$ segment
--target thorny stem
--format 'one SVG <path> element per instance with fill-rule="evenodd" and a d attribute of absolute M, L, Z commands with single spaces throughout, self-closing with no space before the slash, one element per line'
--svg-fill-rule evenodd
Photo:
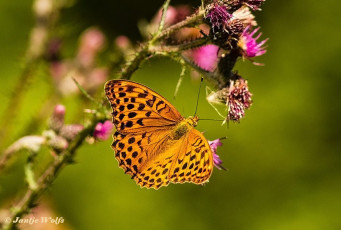
<path fill-rule="evenodd" d="M 188 27 L 196 23 L 201 19 L 204 14 L 204 10 L 199 10 L 199 11 L 186 19 L 165 29 L 163 29 L 160 33 L 156 33 L 156 34 L 149 42 L 142 44 L 135 56 L 135 57 L 124 66 L 121 72 L 120 79 L 130 79 L 131 75 L 139 68 L 143 61 L 152 56 L 158 53 L 167 52 L 172 52 L 179 51 L 199 46 L 201 44 L 203 44 L 208 41 L 204 39 L 198 39 L 197 43 L 188 43 L 187 45 L 170 47 L 172 46 L 154 46 L 154 43 L 168 36 L 178 30 L 184 27 Z"/>
<path fill-rule="evenodd" d="M 166 16 L 170 1 L 171 0 L 166 0 L 163 5 L 162 8 L 162 14 L 161 19 L 158 30 L 157 31 L 154 37 L 155 38 L 151 40 L 151 43 L 154 43 L 154 39 L 156 39 L 161 32 L 163 30 Z"/>
<path fill-rule="evenodd" d="M 36 183 L 36 188 L 29 187 L 22 198 L 17 204 L 12 207 L 12 212 L 10 217 L 10 221 L 8 221 L 3 225 L 1 229 L 4 230 L 14 229 L 15 225 L 13 222 L 16 217 L 20 217 L 25 214 L 29 212 L 30 210 L 35 204 L 40 196 L 45 190 L 48 186 L 49 187 L 56 178 L 61 169 L 69 163 L 73 158 L 77 149 L 79 148 L 87 136 L 92 134 L 94 129 L 96 125 L 99 121 L 103 120 L 103 116 L 95 116 L 92 120 L 76 137 L 70 144 L 68 148 L 59 154 L 52 163 L 39 178 Z"/>
<path fill-rule="evenodd" d="M 209 42 L 209 38 L 207 37 L 203 37 L 183 44 L 175 45 L 166 45 L 154 46 L 150 47 L 150 51 L 154 53 L 162 52 L 169 53 L 176 53 L 190 49 L 196 48 L 206 44 Z"/>
<path fill-rule="evenodd" d="M 198 20 L 201 20 L 204 15 L 205 11 L 203 10 L 205 9 L 199 8 L 198 12 L 188 17 L 184 20 L 165 29 L 159 34 L 156 38 L 157 41 L 162 39 L 168 36 L 173 33 L 173 32 L 185 27 L 189 27 L 190 26 L 198 23 Z"/>

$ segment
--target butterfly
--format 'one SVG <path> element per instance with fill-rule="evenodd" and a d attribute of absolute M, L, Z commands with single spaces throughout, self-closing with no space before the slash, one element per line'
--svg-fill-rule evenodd
<path fill-rule="evenodd" d="M 105 90 L 106 96 L 110 103 L 112 108 L 113 122 L 116 128 L 116 132 L 113 136 L 114 140 L 112 147 L 115 152 L 115 156 L 118 161 L 120 167 L 128 174 L 142 187 L 152 188 L 157 189 L 170 183 L 180 183 L 189 182 L 202 185 L 207 182 L 211 175 L 213 170 L 213 155 L 208 142 L 203 135 L 203 134 L 194 128 L 199 120 L 198 116 L 183 118 L 174 106 L 163 97 L 151 89 L 143 85 L 132 81 L 124 80 L 110 80 L 105 85 Z"/>

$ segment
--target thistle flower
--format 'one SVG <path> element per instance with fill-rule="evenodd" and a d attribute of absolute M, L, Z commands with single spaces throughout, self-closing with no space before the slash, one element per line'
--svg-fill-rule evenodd
<path fill-rule="evenodd" d="M 247 58 L 250 58 L 263 55 L 265 53 L 266 53 L 265 47 L 262 46 L 267 42 L 268 38 L 258 43 L 257 42 L 258 38 L 263 34 L 259 33 L 255 38 L 254 35 L 259 31 L 259 27 L 252 31 L 250 31 L 251 26 L 247 26 L 243 32 L 238 42 L 238 46 L 241 50 L 243 56 Z"/>
<path fill-rule="evenodd" d="M 213 43 L 226 50 L 230 50 L 237 47 L 237 43 L 245 27 L 242 21 L 229 13 L 229 8 L 222 3 L 215 2 L 207 6 L 206 15 L 204 19 L 211 27 L 210 32 L 210 36 L 213 41 Z"/>
<path fill-rule="evenodd" d="M 225 30 L 225 26 L 231 18 L 233 16 L 228 12 L 228 8 L 225 5 L 216 3 L 214 3 L 207 7 L 207 9 L 205 19 L 211 26 L 212 31 L 214 34 L 223 32 Z"/>
<path fill-rule="evenodd" d="M 251 96 L 253 95 L 249 92 L 248 87 L 247 81 L 238 76 L 239 77 L 236 81 L 231 81 L 231 85 L 230 85 L 227 104 L 228 106 L 228 118 L 229 120 L 238 121 L 243 117 L 245 116 L 245 109 L 251 108 L 250 107 L 252 103 Z"/>
<path fill-rule="evenodd" d="M 103 123 L 100 122 L 96 125 L 93 136 L 97 139 L 101 140 L 105 140 L 108 139 L 112 131 L 113 127 L 113 125 L 111 121 L 108 120 Z"/>
<path fill-rule="evenodd" d="M 245 6 L 244 6 L 233 12 L 233 18 L 238 19 L 246 26 L 250 25 L 251 26 L 257 26 L 257 21 L 256 23 L 255 17 L 250 10 L 250 8 Z"/>
<path fill-rule="evenodd" d="M 213 162 L 214 166 L 220 170 L 223 169 L 225 169 L 222 165 L 223 162 L 222 161 L 217 153 L 216 154 L 218 146 L 222 146 L 222 141 L 221 143 L 220 139 L 215 139 L 217 140 L 209 141 L 209 143 L 210 147 L 213 154 Z"/>

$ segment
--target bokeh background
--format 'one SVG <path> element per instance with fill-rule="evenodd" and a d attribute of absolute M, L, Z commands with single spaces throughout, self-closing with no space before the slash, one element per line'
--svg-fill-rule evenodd
<path fill-rule="evenodd" d="M 63 229 L 191 229 L 204 230 L 208 229 L 269 230 L 332 230 L 341 229 L 341 158 L 340 153 L 341 69 L 339 63 L 341 59 L 340 1 L 283 1 L 267 0 L 261 12 L 255 12 L 263 33 L 263 38 L 269 37 L 267 53 L 255 61 L 266 63 L 264 67 L 255 66 L 247 61 L 240 61 L 236 67 L 240 74 L 249 81 L 249 87 L 254 96 L 254 104 L 240 123 L 230 123 L 228 128 L 213 121 L 201 121 L 198 126 L 209 140 L 227 136 L 223 148 L 217 149 L 228 171 L 215 170 L 208 184 L 202 187 L 191 184 L 171 185 L 158 191 L 141 189 L 118 167 L 110 146 L 111 140 L 91 145 L 85 145 L 78 151 L 75 164 L 66 167 L 40 201 L 49 207 L 54 216 L 62 216 L 66 221 L 58 228 Z M 90 26 L 97 26 L 106 34 L 108 50 L 115 36 L 125 34 L 134 41 L 141 40 L 136 23 L 141 19 L 151 19 L 163 1 L 141 1 L 137 0 L 123 1 L 83 0 L 62 11 L 59 24 L 64 36 L 64 54 L 66 58 L 75 51 L 80 33 Z M 0 1 L 0 112 L 4 111 L 23 66 L 23 56 L 27 47 L 30 30 L 34 24 L 34 17 L 32 13 L 32 1 Z M 187 74 L 176 99 L 172 97 L 181 69 L 178 63 L 163 58 L 147 61 L 132 79 L 147 85 L 170 100 L 184 116 L 193 115 L 199 83 Z M 51 85 L 50 76 L 41 70 L 25 88 L 25 96 L 12 125 L 14 131 L 7 141 L 7 146 L 20 135 L 29 131 L 23 130 L 36 114 L 48 96 Z M 0 176 L 0 208 L 6 208 L 15 201 L 25 187 L 23 166 L 27 155 L 23 152 Z M 81 122 L 86 115 L 76 107 L 79 99 L 70 97 L 56 102 L 67 106 L 67 122 Z M 203 118 L 214 118 L 218 117 L 205 100 L 203 91 L 200 100 L 198 115 Z M 178 0 L 170 3 L 200 5 L 200 0 L 182 1 Z M 35 128 L 38 134 L 46 127 L 47 121 L 42 119 Z"/>

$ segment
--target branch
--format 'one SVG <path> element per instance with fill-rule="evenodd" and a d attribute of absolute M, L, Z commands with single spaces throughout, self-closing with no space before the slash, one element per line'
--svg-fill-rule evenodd
<path fill-rule="evenodd" d="M 163 30 L 166 17 L 168 8 L 169 6 L 170 0 L 166 0 L 163 5 L 162 10 L 162 14 L 161 19 L 158 30 L 156 33 L 157 34 L 153 37 L 155 38 L 159 37 L 158 36 L 161 32 Z"/>
<path fill-rule="evenodd" d="M 204 14 L 204 10 L 199 10 L 199 11 L 186 19 L 163 30 L 159 33 L 155 33 L 157 34 L 149 41 L 141 45 L 132 61 L 129 61 L 122 70 L 119 78 L 124 79 L 130 79 L 132 74 L 139 68 L 143 61 L 144 61 L 149 57 L 154 55 L 160 52 L 172 52 L 184 50 L 196 47 L 200 44 L 204 44 L 207 42 L 206 38 L 194 40 L 198 43 L 188 43 L 187 45 L 173 46 L 166 46 L 165 45 L 163 49 L 162 46 L 154 46 L 155 42 L 160 40 L 184 27 L 188 27 L 196 23 L 201 19 Z"/>
<path fill-rule="evenodd" d="M 57 177 L 62 168 L 72 161 L 76 151 L 81 145 L 87 136 L 92 134 L 97 123 L 104 119 L 102 116 L 95 116 L 92 120 L 76 137 L 70 144 L 68 148 L 62 152 L 57 156 L 52 164 L 45 171 L 36 182 L 35 187 L 29 186 L 22 199 L 15 205 L 11 208 L 12 212 L 9 221 L 2 226 L 2 229 L 5 230 L 14 229 L 16 225 L 12 222 L 17 218 L 29 212 L 32 207 L 34 206 L 38 199 L 41 195 L 53 182 Z"/>

